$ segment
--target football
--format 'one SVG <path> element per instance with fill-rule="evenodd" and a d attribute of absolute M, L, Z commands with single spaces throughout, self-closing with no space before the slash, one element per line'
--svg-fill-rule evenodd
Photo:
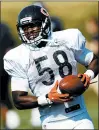
<path fill-rule="evenodd" d="M 77 75 L 67 75 L 69 76 L 65 76 L 59 83 L 59 88 L 62 93 L 65 94 L 67 93 L 71 95 L 69 96 L 74 96 L 75 97 L 80 95 L 84 93 L 85 89 L 84 85 L 80 78 L 79 79 Z"/>

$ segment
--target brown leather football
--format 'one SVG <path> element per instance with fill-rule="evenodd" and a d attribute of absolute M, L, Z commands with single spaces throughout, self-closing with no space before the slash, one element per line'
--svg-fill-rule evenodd
<path fill-rule="evenodd" d="M 67 76 L 66 76 L 61 80 L 59 84 L 59 88 L 60 90 L 63 94 L 68 93 L 71 95 L 69 96 L 78 96 L 84 93 L 85 89 L 84 85 L 80 78 L 79 79 L 77 75 L 69 75 Z"/>

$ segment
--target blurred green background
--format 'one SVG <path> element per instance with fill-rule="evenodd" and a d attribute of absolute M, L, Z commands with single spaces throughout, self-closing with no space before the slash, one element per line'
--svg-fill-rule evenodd
<path fill-rule="evenodd" d="M 64 28 L 77 28 L 83 33 L 87 40 L 90 40 L 91 37 L 90 36 L 86 31 L 85 28 L 85 24 L 86 20 L 90 18 L 91 16 L 95 16 L 98 20 L 98 2 L 45 2 L 45 3 L 49 10 L 49 14 L 53 16 L 55 16 L 55 15 L 59 17 L 63 20 L 64 26 Z M 34 2 L 13 2 L 9 1 L 11 2 L 1 2 L 1 21 L 6 22 L 4 23 L 8 24 L 11 29 L 12 33 L 14 36 L 17 42 L 17 45 L 21 43 L 18 37 L 16 27 L 17 17 L 22 8 L 23 8 L 28 5 L 32 4 Z M 90 89 L 88 89 L 85 93 L 84 95 L 87 108 L 90 115 L 94 123 L 95 127 L 95 129 L 98 129 L 98 98 L 96 94 Z M 33 128 L 30 123 L 30 118 L 31 110 L 21 110 L 21 111 L 16 109 L 16 110 L 19 114 L 21 119 L 21 123 L 19 129 L 33 129 Z M 80 72 L 83 72 L 85 69 L 80 65 L 79 64 L 78 68 Z"/>

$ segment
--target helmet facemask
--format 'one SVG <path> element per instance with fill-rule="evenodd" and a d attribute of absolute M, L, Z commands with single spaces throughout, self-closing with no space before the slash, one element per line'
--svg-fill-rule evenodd
<path fill-rule="evenodd" d="M 51 34 L 51 26 L 47 17 L 46 18 L 44 22 L 40 20 L 31 20 L 30 22 L 24 21 L 25 24 L 22 25 L 22 23 L 20 27 L 20 25 L 17 25 L 17 29 L 20 37 L 24 44 L 26 44 L 33 47 L 36 47 L 43 42 L 40 42 L 44 40 L 42 39 L 47 39 Z M 25 32 L 25 29 L 29 30 L 30 28 L 30 31 Z"/>

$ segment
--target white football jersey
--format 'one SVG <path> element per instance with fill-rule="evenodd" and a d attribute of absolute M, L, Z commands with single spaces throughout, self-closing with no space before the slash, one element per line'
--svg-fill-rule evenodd
<path fill-rule="evenodd" d="M 30 88 L 34 96 L 40 96 L 44 94 L 44 95 L 48 93 L 54 85 L 57 80 L 60 81 L 64 76 L 72 74 L 77 76 L 77 62 L 78 62 L 86 66 L 91 62 L 93 57 L 93 53 L 87 49 L 85 47 L 85 39 L 84 37 L 78 29 L 67 29 L 67 30 L 56 32 L 53 33 L 50 39 L 49 39 L 46 47 L 38 48 L 32 48 L 27 47 L 28 45 L 21 44 L 21 45 L 9 51 L 4 57 L 4 67 L 5 69 L 12 78 L 11 79 L 11 85 L 12 91 L 18 90 L 22 91 L 26 91 Z M 82 95 L 78 97 L 75 97 L 73 101 L 67 102 L 63 104 L 59 104 L 55 105 L 53 104 L 50 106 L 46 106 L 39 108 L 41 116 L 41 120 L 44 121 L 52 121 L 64 119 L 80 114 L 86 110 Z M 72 108 L 70 107 L 75 106 Z"/>

